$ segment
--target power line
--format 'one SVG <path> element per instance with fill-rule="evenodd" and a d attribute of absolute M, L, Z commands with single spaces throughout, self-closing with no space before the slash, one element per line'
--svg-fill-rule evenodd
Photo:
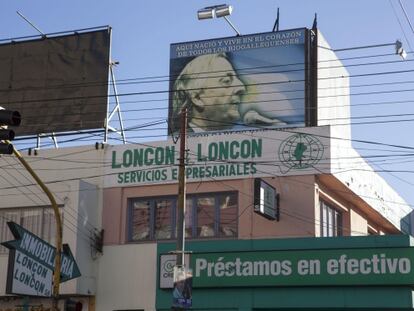
<path fill-rule="evenodd" d="M 117 79 L 117 85 L 164 82 L 170 82 L 180 75 L 178 74 L 171 75 L 149 76 L 121 79 Z M 113 84 L 111 82 L 93 81 L 88 82 L 59 84 L 59 85 L 24 88 L 15 89 L 12 91 L 36 90 L 40 90 L 62 88 L 75 88 L 84 87 L 109 86 Z M 251 70 L 275 68 L 291 66 L 304 66 L 304 62 L 300 62 L 298 63 L 282 64 L 237 68 L 238 72 Z M 385 54 L 380 54 L 363 56 L 323 60 L 319 60 L 318 63 L 323 63 L 337 61 L 342 61 L 389 56 L 395 56 L 394 52 Z M 215 70 L 217 71 L 197 72 L 187 75 L 192 79 L 197 79 L 200 77 L 191 77 L 206 73 L 211 74 L 226 72 L 222 70 Z M 319 67 L 319 69 L 339 68 L 344 66 L 331 67 Z M 2 89 L 0 92 L 10 92 L 10 90 Z M 289 69 L 288 71 L 272 72 L 275 73 L 279 73 L 290 72 Z M 239 75 L 250 74 L 255 74 L 250 72 L 251 73 L 239 73 Z M 357 66 L 352 64 L 348 66 Z M 389 61 L 392 63 L 397 61 Z M 376 63 L 368 63 L 372 65 Z M 216 77 L 223 77 L 221 76 L 213 76 Z M 360 64 L 365 66 L 366 64 Z M 303 71 L 305 69 L 299 69 Z M 201 77 L 203 80 L 205 77 Z"/>
<path fill-rule="evenodd" d="M 80 96 L 66 97 L 64 98 L 46 99 L 22 100 L 18 101 L 12 101 L 0 103 L 0 105 L 20 104 L 31 103 L 40 102 L 38 101 L 45 102 L 71 100 L 75 100 L 103 98 L 119 96 L 120 97 L 128 96 L 145 95 L 150 95 L 168 93 L 174 93 L 174 90 L 155 90 L 153 91 L 131 92 L 114 95 L 100 95 Z M 356 74 L 333 76 L 328 77 L 318 78 L 318 81 L 336 79 L 341 79 L 355 77 L 363 77 L 385 75 L 396 74 L 409 73 L 414 72 L 414 69 L 409 69 L 407 70 L 383 71 L 370 73 Z M 305 79 L 298 79 L 296 80 L 276 81 L 244 84 L 246 87 L 250 86 L 271 85 L 288 83 L 305 82 Z M 206 87 L 202 88 L 203 90 L 212 89 L 218 89 L 223 88 L 223 86 L 215 86 L 211 87 Z M 185 91 L 196 91 L 201 89 L 199 88 L 190 88 Z M 229 86 L 225 86 L 224 88 L 228 88 L 233 86 Z M 238 86 L 234 86 L 235 87 L 240 87 Z"/>
<path fill-rule="evenodd" d="M 414 50 L 411 47 L 410 42 L 407 37 L 405 32 L 404 27 L 403 27 L 399 17 L 393 3 L 392 4 L 392 0 L 389 0 L 389 4 L 390 3 L 395 16 L 400 27 L 404 37 L 411 51 Z"/>

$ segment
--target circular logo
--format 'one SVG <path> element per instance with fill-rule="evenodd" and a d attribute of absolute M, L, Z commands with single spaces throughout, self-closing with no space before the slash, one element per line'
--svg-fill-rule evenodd
<path fill-rule="evenodd" d="M 175 260 L 166 260 L 164 263 L 163 267 L 164 271 L 169 273 L 173 272 L 175 264 Z"/>
<path fill-rule="evenodd" d="M 312 135 L 299 133 L 291 136 L 284 140 L 281 144 L 279 148 L 279 159 L 283 164 L 291 169 L 304 169 L 312 167 L 320 161 L 323 155 L 324 151 L 324 147 L 320 140 Z"/>

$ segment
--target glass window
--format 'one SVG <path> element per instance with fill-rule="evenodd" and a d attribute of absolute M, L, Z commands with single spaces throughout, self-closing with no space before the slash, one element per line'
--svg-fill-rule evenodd
<path fill-rule="evenodd" d="M 54 211 L 51 209 L 44 209 L 43 213 L 42 224 L 42 235 L 45 237 L 49 237 L 48 241 L 51 245 L 55 245 L 56 243 L 56 224 Z M 61 213 L 62 222 L 63 224 L 63 213 Z"/>
<path fill-rule="evenodd" d="M 219 231 L 219 235 L 223 237 L 236 237 L 237 233 L 237 224 L 238 226 L 237 217 L 237 194 L 227 194 L 229 195 L 224 195 L 219 198 L 219 203 L 220 211 L 219 209 L 220 216 Z"/>
<path fill-rule="evenodd" d="M 54 245 L 55 242 L 56 228 L 54 213 L 52 209 L 43 207 L 41 208 L 34 208 L 6 209 L 0 210 L 0 242 L 13 240 L 14 238 L 7 224 L 8 221 L 12 221 L 20 225 L 37 236 L 46 241 L 50 244 Z M 7 253 L 7 248 L 0 246 L 0 253 Z M 63 224 L 63 214 L 61 210 L 62 222 Z"/>
<path fill-rule="evenodd" d="M 21 225 L 36 236 L 42 236 L 42 210 L 36 209 L 29 209 L 31 210 L 26 210 L 22 211 L 21 218 Z"/>
<path fill-rule="evenodd" d="M 132 209 L 132 240 L 147 240 L 151 238 L 150 233 L 150 225 L 151 227 L 150 218 L 150 207 L 151 201 L 134 201 Z"/>
<path fill-rule="evenodd" d="M 216 209 L 215 204 L 215 197 L 201 197 L 196 199 L 197 217 L 197 237 L 215 237 L 215 218 L 216 220 L 215 213 Z"/>
<path fill-rule="evenodd" d="M 342 235 L 342 220 L 341 213 L 337 210 L 323 201 L 320 201 L 321 219 L 321 236 L 326 237 L 333 237 Z"/>
<path fill-rule="evenodd" d="M 186 238 L 209 238 L 218 237 L 229 238 L 237 236 L 238 220 L 237 213 L 238 215 L 237 193 L 210 193 L 212 194 L 187 195 L 186 202 L 185 225 L 185 232 Z M 158 198 L 140 199 L 130 199 L 130 205 L 128 237 L 130 241 L 169 239 L 175 238 L 177 230 L 176 224 L 178 216 L 177 211 L 177 197 L 169 197 L 165 198 L 159 197 Z"/>
<path fill-rule="evenodd" d="M 165 200 L 160 200 L 156 201 L 155 210 L 155 239 L 168 239 L 172 238 L 172 229 L 173 207 L 173 200 L 163 199 Z"/>

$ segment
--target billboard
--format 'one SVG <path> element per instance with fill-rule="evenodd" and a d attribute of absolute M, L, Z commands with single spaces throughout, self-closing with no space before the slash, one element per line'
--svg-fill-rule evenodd
<path fill-rule="evenodd" d="M 414 285 L 413 270 L 414 261 L 414 247 L 370 247 L 370 248 L 340 249 L 320 249 L 261 251 L 227 252 L 211 253 L 193 253 L 191 257 L 191 266 L 193 270 L 192 288 L 248 287 L 283 286 L 373 286 Z M 335 245 L 335 239 L 331 245 Z"/>
<path fill-rule="evenodd" d="M 327 174 L 331 173 L 330 152 L 330 126 L 320 126 L 280 131 L 268 130 L 261 130 L 245 132 L 219 133 L 189 137 L 187 141 L 186 174 L 187 182 L 198 182 L 252 178 L 316 174 Z M 167 141 L 149 142 L 144 145 L 123 145 L 109 146 L 105 151 L 105 163 L 112 163 L 105 168 L 104 188 L 123 187 L 174 183 L 178 182 L 178 170 L 179 149 L 175 141 L 171 139 Z"/>
<path fill-rule="evenodd" d="M 9 256 L 6 290 L 7 294 L 38 296 L 49 297 L 52 293 L 52 280 L 55 264 L 56 248 L 16 223 L 9 221 L 7 223 L 15 239 L 10 241 L 3 242 L 0 244 L 10 249 Z M 64 243 L 63 248 L 63 252 L 61 252 L 60 281 L 64 282 L 80 276 L 80 271 L 78 266 L 68 245 Z"/>
<path fill-rule="evenodd" d="M 265 127 L 269 128 L 300 127 L 305 125 L 305 79 L 307 30 L 302 28 L 293 30 L 257 34 L 201 41 L 172 44 L 170 50 L 170 78 L 169 121 L 170 133 L 177 133 L 179 129 L 179 115 L 182 107 L 186 105 L 189 111 L 188 124 L 188 132 L 193 133 L 209 131 L 240 130 Z"/>
<path fill-rule="evenodd" d="M 99 128 L 103 128 L 107 110 L 108 80 L 110 37 L 110 29 L 106 28 L 101 30 L 55 36 L 47 36 L 37 39 L 0 44 L 0 105 L 6 109 L 19 111 L 22 116 L 22 122 L 20 127 L 13 128 L 18 136 Z"/>

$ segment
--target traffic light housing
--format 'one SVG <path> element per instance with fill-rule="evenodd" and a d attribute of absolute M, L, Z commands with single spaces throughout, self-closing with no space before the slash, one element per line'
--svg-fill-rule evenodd
<path fill-rule="evenodd" d="M 8 129 L 8 126 L 19 126 L 21 122 L 21 116 L 19 112 L 10 110 L 6 110 L 0 107 L 0 154 L 13 154 L 13 145 L 4 141 L 9 141 L 14 139 L 15 135 L 13 130 Z"/>

